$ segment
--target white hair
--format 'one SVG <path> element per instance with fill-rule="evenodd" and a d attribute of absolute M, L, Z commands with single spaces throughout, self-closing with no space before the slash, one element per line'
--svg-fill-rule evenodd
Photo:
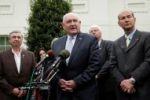
<path fill-rule="evenodd" d="M 71 12 L 67 13 L 63 16 L 63 23 L 65 21 L 67 17 L 71 15 L 76 16 L 79 21 L 80 19 L 80 18 L 78 14 Z"/>
<path fill-rule="evenodd" d="M 90 29 L 93 28 L 98 28 L 100 31 L 101 29 L 99 25 L 92 25 L 91 24 Z"/>

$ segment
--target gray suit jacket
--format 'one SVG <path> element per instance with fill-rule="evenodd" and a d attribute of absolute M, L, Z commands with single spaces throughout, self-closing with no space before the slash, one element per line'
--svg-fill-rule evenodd
<path fill-rule="evenodd" d="M 139 31 L 137 30 L 132 39 L 131 42 L 128 47 L 126 47 L 125 38 L 124 36 L 115 41 L 113 48 L 113 51 L 111 57 L 111 64 L 114 68 L 113 70 L 113 74 L 116 79 L 116 81 L 119 88 L 119 86 L 120 82 L 125 79 L 127 79 L 131 77 L 134 77 L 136 81 L 135 85 L 136 91 L 133 97 L 128 95 L 128 96 L 123 93 L 122 95 L 120 91 L 120 97 L 124 97 L 119 99 L 122 100 L 150 100 L 150 62 L 150 33 L 144 32 Z M 130 97 L 131 99 L 128 98 Z M 126 96 L 123 96 L 124 95 Z"/>
<path fill-rule="evenodd" d="M 100 68 L 99 53 L 98 48 L 98 44 L 96 38 L 88 34 L 84 33 L 79 33 L 77 36 L 76 41 L 74 45 L 72 53 L 71 52 L 69 63 L 67 67 L 64 60 L 64 62 L 60 67 L 60 71 L 58 74 L 59 80 L 59 78 L 63 78 L 67 80 L 73 80 L 76 82 L 77 86 L 76 90 L 72 93 L 68 93 L 58 92 L 57 91 L 59 100 L 88 100 L 90 97 L 90 100 L 95 100 L 96 92 L 96 84 L 95 79 L 94 77 Z M 52 47 L 53 50 L 56 56 L 57 55 L 59 54 L 61 50 L 65 49 L 65 46 L 67 38 L 66 35 L 55 42 L 54 43 Z M 67 94 L 68 96 L 65 95 Z"/>
<path fill-rule="evenodd" d="M 29 52 L 30 51 L 23 50 L 21 54 L 21 69 L 20 73 L 18 73 L 15 61 L 14 56 L 11 50 L 12 49 L 5 51 L 0 53 L 0 94 L 1 100 L 19 100 L 19 99 L 13 96 L 12 96 L 11 92 L 14 87 L 19 87 L 23 86 L 26 82 L 28 82 L 32 72 L 32 70 L 35 64 L 35 59 L 33 53 Z"/>

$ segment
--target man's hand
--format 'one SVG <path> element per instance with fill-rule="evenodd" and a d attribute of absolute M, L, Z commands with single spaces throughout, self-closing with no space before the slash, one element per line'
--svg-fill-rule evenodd
<path fill-rule="evenodd" d="M 15 88 L 12 90 L 12 94 L 15 96 L 18 96 L 20 90 L 18 89 L 20 88 Z"/>
<path fill-rule="evenodd" d="M 74 80 L 68 80 L 66 83 L 67 87 L 74 89 L 76 88 L 76 84 Z"/>
<path fill-rule="evenodd" d="M 72 91 L 76 88 L 76 84 L 74 80 L 69 80 L 67 81 L 63 79 L 60 79 L 58 85 L 59 83 L 60 88 L 61 86 L 62 91 L 70 92 L 74 92 Z"/>
<path fill-rule="evenodd" d="M 120 85 L 122 90 L 127 93 L 131 94 L 135 92 L 136 91 L 134 87 L 134 83 L 133 85 L 131 81 L 132 80 L 126 79 L 120 82 L 122 83 Z"/>
<path fill-rule="evenodd" d="M 66 83 L 67 81 L 63 79 L 60 79 L 58 83 L 60 87 L 63 91 L 68 91 L 66 90 L 67 88 Z"/>
<path fill-rule="evenodd" d="M 25 96 L 26 92 L 25 90 L 22 90 L 18 88 L 14 88 L 12 91 L 12 94 L 15 96 L 20 97 Z"/>

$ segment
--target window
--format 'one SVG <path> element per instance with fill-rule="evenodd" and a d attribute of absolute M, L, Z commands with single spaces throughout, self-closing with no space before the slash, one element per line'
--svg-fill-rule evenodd
<path fill-rule="evenodd" d="M 0 36 L 0 52 L 5 50 L 9 48 L 10 46 L 8 40 L 8 36 Z"/>
<path fill-rule="evenodd" d="M 13 4 L 11 1 L 6 1 L 4 2 L 0 2 L 0 15 L 6 15 L 13 14 L 13 7 L 14 9 Z"/>
<path fill-rule="evenodd" d="M 124 1 L 126 2 L 126 7 L 130 9 L 132 9 L 133 12 L 140 12 L 145 13 L 143 12 L 148 12 L 148 1 L 146 0 L 128 0 Z"/>

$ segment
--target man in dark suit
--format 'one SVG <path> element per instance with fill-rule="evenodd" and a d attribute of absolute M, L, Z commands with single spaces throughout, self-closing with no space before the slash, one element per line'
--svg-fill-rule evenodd
<path fill-rule="evenodd" d="M 12 48 L 8 50 L 0 53 L 0 99 L 3 100 L 25 100 L 26 91 L 21 89 L 20 87 L 24 85 L 25 83 L 29 81 L 32 71 L 33 68 L 35 64 L 35 59 L 33 53 L 29 52 L 30 51 L 25 50 L 20 47 L 22 43 L 23 37 L 23 36 L 20 31 L 14 31 L 9 34 L 9 40 L 11 47 Z"/>
<path fill-rule="evenodd" d="M 57 77 L 58 88 L 57 93 L 57 100 L 95 100 L 96 98 L 96 92 L 97 84 L 96 86 L 95 76 L 98 71 L 99 71 L 100 67 L 99 55 L 98 48 L 98 44 L 96 38 L 93 36 L 85 33 L 81 33 L 80 30 L 81 21 L 80 20 L 77 14 L 73 13 L 68 13 L 64 15 L 63 19 L 63 23 L 62 23 L 64 30 L 65 31 L 67 35 L 60 38 L 53 43 L 52 48 L 56 56 L 62 51 L 60 50 L 67 49 L 71 54 L 68 60 L 67 58 L 66 61 L 62 62 L 60 66 L 60 71 L 57 75 L 56 77 Z M 68 39 L 73 38 L 71 41 Z M 72 45 L 69 44 L 72 42 Z M 70 47 L 73 46 L 72 48 Z"/>
<path fill-rule="evenodd" d="M 111 51 L 112 47 L 112 41 L 104 40 L 102 38 L 102 33 L 100 27 L 97 25 L 92 25 L 89 30 L 89 33 L 95 36 L 97 39 L 99 46 L 100 60 L 98 61 L 101 61 L 103 65 L 100 71 L 97 73 L 96 78 L 98 84 L 98 88 L 97 90 L 99 91 L 99 95 L 98 96 L 99 100 L 116 100 L 115 95 L 116 97 L 114 89 L 114 80 L 110 72 L 112 68 L 111 67 L 109 62 L 110 58 Z"/>
<path fill-rule="evenodd" d="M 133 12 L 130 10 L 123 10 L 118 16 L 118 23 L 124 31 L 125 35 L 124 35 L 115 41 L 111 57 L 111 63 L 114 68 L 113 69 L 113 74 L 116 80 L 116 85 L 117 99 L 120 100 L 150 100 L 150 33 L 146 32 L 143 32 L 136 29 L 135 26 L 136 19 Z"/>

